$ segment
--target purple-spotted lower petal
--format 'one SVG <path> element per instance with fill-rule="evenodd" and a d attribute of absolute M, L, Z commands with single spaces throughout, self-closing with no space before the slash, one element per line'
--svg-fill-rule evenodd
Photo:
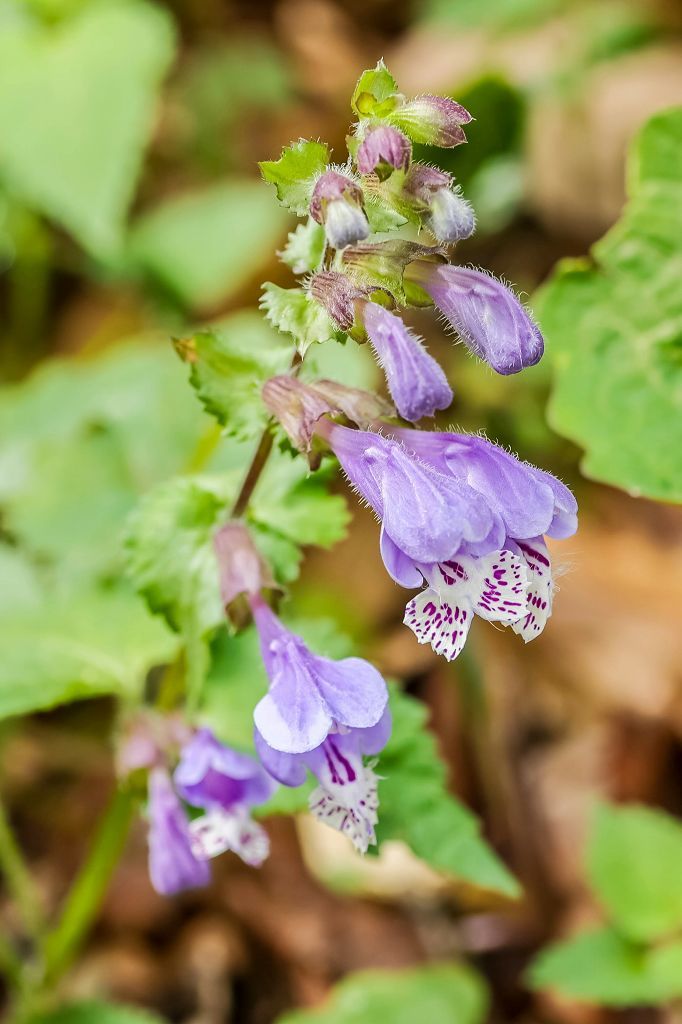
<path fill-rule="evenodd" d="M 404 622 L 413 632 L 420 644 L 429 643 L 435 652 L 445 657 L 448 662 L 454 660 L 464 647 L 473 616 L 473 607 L 466 595 L 454 601 L 429 587 L 422 591 L 406 605 Z"/>
<path fill-rule="evenodd" d="M 369 845 L 376 844 L 375 827 L 378 819 L 377 812 L 379 804 L 377 778 L 371 766 L 364 764 L 360 751 L 357 731 L 353 731 L 346 735 L 332 734 L 320 748 L 308 756 L 308 764 L 321 783 L 310 797 L 309 804 L 311 812 L 319 820 L 346 835 L 359 852 L 365 853 Z"/>
<path fill-rule="evenodd" d="M 213 810 L 191 822 L 190 827 L 193 852 L 198 859 L 208 860 L 227 851 L 235 852 L 246 864 L 255 867 L 260 866 L 267 857 L 270 849 L 269 838 L 264 828 L 250 817 L 244 808 L 239 808 L 232 811 Z"/>
<path fill-rule="evenodd" d="M 149 872 L 153 887 L 162 895 L 170 895 L 188 889 L 207 885 L 210 881 L 210 868 L 206 862 L 196 857 L 193 851 L 189 825 L 183 808 L 174 790 L 168 772 L 158 767 L 149 774 L 149 832 L 148 836 L 149 854 Z"/>
<path fill-rule="evenodd" d="M 552 612 L 553 593 L 554 587 L 552 577 L 550 555 L 542 538 L 536 538 L 531 541 L 520 541 L 515 545 L 525 563 L 529 581 L 524 613 L 511 627 L 526 643 L 539 636 Z"/>
<path fill-rule="evenodd" d="M 454 398 L 443 370 L 427 351 L 422 342 L 410 332 L 399 317 L 376 303 L 366 302 L 363 311 L 363 322 L 379 363 L 384 371 L 390 393 L 398 411 L 403 418 L 414 422 L 426 416 L 433 416 L 437 410 L 448 408 Z"/>

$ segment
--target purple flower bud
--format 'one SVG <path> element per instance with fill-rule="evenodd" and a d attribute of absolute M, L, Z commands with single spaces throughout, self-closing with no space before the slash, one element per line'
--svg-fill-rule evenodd
<path fill-rule="evenodd" d="M 445 148 L 451 148 L 467 141 L 466 136 L 461 126 L 470 123 L 473 119 L 471 114 L 462 106 L 450 98 L 440 96 L 426 95 L 412 99 L 394 111 L 390 116 L 390 120 L 405 132 L 413 141 Z"/>
<path fill-rule="evenodd" d="M 309 290 L 312 297 L 324 307 L 329 316 L 340 329 L 346 332 L 350 332 L 355 322 L 356 314 L 356 301 L 367 296 L 368 292 L 354 284 L 343 272 L 333 271 L 321 271 L 313 275 L 310 281 Z"/>
<path fill-rule="evenodd" d="M 482 271 L 460 266 L 438 265 L 417 260 L 408 267 L 406 275 L 430 295 L 435 304 L 472 352 L 501 374 L 512 374 L 537 363 L 543 355 L 544 345 L 541 333 L 515 295 L 500 281 Z"/>
<path fill-rule="evenodd" d="M 311 453 L 312 439 L 316 423 L 325 414 L 342 414 L 359 426 L 367 426 L 382 417 L 395 415 L 395 411 L 390 404 L 372 393 L 349 387 L 334 381 L 322 380 L 307 384 L 292 376 L 281 375 L 268 380 L 262 390 L 263 403 L 279 421 L 295 446 L 307 454 Z M 319 458 L 312 461 L 319 464 Z"/>
<path fill-rule="evenodd" d="M 246 527 L 239 522 L 230 522 L 223 526 L 214 536 L 214 546 L 219 566 L 222 601 L 226 608 L 241 594 L 254 595 L 262 589 L 274 587 L 274 583 L 270 574 L 253 543 Z"/>
<path fill-rule="evenodd" d="M 460 190 L 453 186 L 452 178 L 444 172 L 426 165 L 414 164 L 404 184 L 404 194 L 415 199 L 425 224 L 438 240 L 445 243 L 452 243 L 469 237 L 475 231 L 475 215 L 472 207 L 463 197 Z"/>
<path fill-rule="evenodd" d="M 310 214 L 317 223 L 324 225 L 328 242 L 334 249 L 342 249 L 347 245 L 366 238 L 369 233 L 369 224 L 363 208 L 363 196 L 361 188 L 350 178 L 330 169 L 322 174 L 315 184 L 310 205 Z"/>
<path fill-rule="evenodd" d="M 356 161 L 359 172 L 364 175 L 376 173 L 380 180 L 386 180 L 395 169 L 406 170 L 411 158 L 412 148 L 409 140 L 398 130 L 389 126 L 380 126 L 369 131 L 358 149 Z"/>
<path fill-rule="evenodd" d="M 173 778 L 178 794 L 193 806 L 210 810 L 218 808 L 229 811 L 238 806 L 245 808 L 263 803 L 271 797 L 276 787 L 257 761 L 248 755 L 236 751 L 220 743 L 209 729 L 204 728 L 199 730 L 183 748 Z"/>
<path fill-rule="evenodd" d="M 385 374 L 389 390 L 399 412 L 403 418 L 413 422 L 425 416 L 433 416 L 436 410 L 446 408 L 452 403 L 453 395 L 443 371 L 439 365 L 428 353 L 420 340 L 407 329 L 399 317 L 376 303 L 366 302 L 363 307 L 362 318 L 370 341 Z"/>
<path fill-rule="evenodd" d="M 204 886 L 210 883 L 210 867 L 206 861 L 195 854 L 189 824 L 184 810 L 174 790 L 168 773 L 163 768 L 155 768 L 149 775 L 149 871 L 152 884 L 159 894 L 170 895 L 186 889 Z"/>
<path fill-rule="evenodd" d="M 263 660 L 270 682 L 269 692 L 257 705 L 254 712 L 254 723 L 263 740 L 271 747 L 280 752 L 299 754 L 310 751 L 324 743 L 330 733 L 352 729 L 365 729 L 377 724 L 385 709 L 388 697 L 386 685 L 378 670 L 360 658 L 348 658 L 336 661 L 313 654 L 301 638 L 288 631 L 261 598 L 255 597 L 250 601 L 259 635 Z"/>
<path fill-rule="evenodd" d="M 364 764 L 363 757 L 379 754 L 389 740 L 391 729 L 390 713 L 387 707 L 375 725 L 365 728 L 352 728 L 330 733 L 320 745 L 302 754 L 283 753 L 271 747 L 256 729 L 255 736 L 256 749 L 266 769 L 284 785 L 299 786 L 305 781 L 306 770 L 310 770 L 318 779 L 319 785 L 311 795 L 309 805 L 312 813 L 321 821 L 348 836 L 356 848 L 363 853 L 376 842 L 375 829 L 379 804 L 377 786 L 378 780 L 371 763 Z"/>

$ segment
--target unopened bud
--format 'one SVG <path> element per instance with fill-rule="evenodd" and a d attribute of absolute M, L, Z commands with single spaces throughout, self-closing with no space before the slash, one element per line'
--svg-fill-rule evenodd
<path fill-rule="evenodd" d="M 369 131 L 358 149 L 356 160 L 359 172 L 364 175 L 374 173 L 382 181 L 389 177 L 395 169 L 406 170 L 410 163 L 412 148 L 410 142 L 404 134 L 396 129 L 389 126 L 380 126 Z"/>
<path fill-rule="evenodd" d="M 356 317 L 355 303 L 359 299 L 367 296 L 368 292 L 355 284 L 344 274 L 338 271 L 320 271 L 311 278 L 309 286 L 310 293 L 324 308 L 334 323 L 343 331 L 348 332 L 352 331 Z"/>
<path fill-rule="evenodd" d="M 419 163 L 412 166 L 404 185 L 404 193 L 415 201 L 425 224 L 438 240 L 444 243 L 451 243 L 469 237 L 475 229 L 475 215 L 472 207 L 463 197 L 459 189 L 453 187 L 452 177 L 441 170 Z"/>
<path fill-rule="evenodd" d="M 270 574 L 255 546 L 246 527 L 240 522 L 229 522 L 218 530 L 214 537 L 214 548 L 218 561 L 222 601 L 226 609 L 242 594 L 250 596 L 274 585 Z"/>
<path fill-rule="evenodd" d="M 328 242 L 334 249 L 341 249 L 348 245 L 367 237 L 369 233 L 369 224 L 363 208 L 363 196 L 361 188 L 350 178 L 335 171 L 329 170 L 322 174 L 314 188 L 310 205 L 310 214 L 317 223 L 324 225 Z"/>
<path fill-rule="evenodd" d="M 408 101 L 390 114 L 390 121 L 403 131 L 415 142 L 446 148 L 452 148 L 467 141 L 462 126 L 473 121 L 472 115 L 462 106 L 450 98 L 440 96 L 426 95 Z"/>

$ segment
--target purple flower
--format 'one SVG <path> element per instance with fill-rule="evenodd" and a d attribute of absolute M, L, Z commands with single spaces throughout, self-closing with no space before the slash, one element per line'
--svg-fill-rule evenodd
<path fill-rule="evenodd" d="M 376 725 L 384 712 L 388 698 L 386 685 L 380 673 L 362 658 L 348 658 L 336 661 L 313 654 L 301 639 L 286 628 L 260 597 L 251 598 L 251 605 L 259 635 L 263 660 L 270 682 L 269 692 L 257 705 L 254 712 L 254 722 L 261 737 L 272 748 L 283 753 L 300 754 L 310 751 L 323 744 L 330 733 L 352 729 L 366 729 Z"/>
<path fill-rule="evenodd" d="M 376 303 L 367 302 L 363 304 L 362 319 L 373 349 L 386 376 L 389 391 L 402 418 L 414 422 L 425 416 L 433 416 L 436 410 L 446 408 L 452 403 L 453 395 L 443 371 L 439 365 L 428 353 L 420 340 L 409 331 L 398 316 Z"/>
<path fill-rule="evenodd" d="M 263 803 L 271 797 L 275 788 L 270 779 L 255 759 L 246 754 L 238 752 L 220 743 L 209 729 L 204 728 L 197 731 L 192 738 L 183 748 L 173 777 L 177 793 L 192 806 L 210 809 L 221 808 L 227 812 L 237 806 L 250 807 Z"/>
<path fill-rule="evenodd" d="M 461 126 L 470 123 L 473 119 L 471 114 L 461 105 L 448 97 L 426 95 L 412 99 L 391 113 L 391 120 L 408 134 L 416 142 L 450 148 L 466 142 L 466 136 Z"/>
<path fill-rule="evenodd" d="M 362 757 L 379 754 L 389 739 L 391 728 L 390 712 L 386 707 L 376 724 L 366 728 L 351 728 L 330 732 L 322 743 L 313 749 L 300 754 L 284 753 L 271 747 L 256 728 L 255 735 L 256 749 L 266 769 L 284 785 L 296 787 L 304 783 L 308 769 L 317 777 L 319 785 L 310 796 L 309 803 L 311 811 L 318 819 L 348 836 L 359 851 L 363 853 L 376 841 L 374 828 L 378 819 L 377 813 L 378 807 L 377 779 L 372 762 L 365 763 Z"/>
<path fill-rule="evenodd" d="M 463 197 L 460 190 L 454 187 L 451 176 L 442 170 L 427 165 L 415 163 L 410 169 L 404 183 L 403 194 L 409 205 L 413 204 L 421 215 L 424 223 L 440 242 L 452 243 L 469 237 L 475 231 L 475 215 L 472 207 Z"/>
<path fill-rule="evenodd" d="M 438 467 L 418 457 L 399 440 L 371 432 L 349 429 L 322 418 L 317 425 L 317 432 L 326 439 L 351 482 L 382 521 L 381 552 L 386 568 L 396 581 L 405 586 L 420 586 L 422 575 L 419 567 L 445 560 L 458 552 L 470 554 L 489 551 L 501 547 L 505 537 L 504 524 L 482 495 L 466 482 L 455 479 L 445 466 Z"/>
<path fill-rule="evenodd" d="M 310 204 L 310 214 L 317 223 L 324 225 L 328 242 L 334 249 L 341 249 L 345 246 L 366 238 L 369 233 L 369 224 L 363 208 L 363 194 L 361 189 L 351 178 L 332 170 L 328 170 L 320 176 L 315 185 Z"/>
<path fill-rule="evenodd" d="M 194 853 L 192 836 L 186 814 L 174 789 L 167 771 L 162 768 L 156 768 L 149 774 L 149 872 L 153 887 L 162 895 L 171 895 L 185 889 L 204 886 L 210 883 L 210 868 L 206 860 Z"/>
<path fill-rule="evenodd" d="M 396 169 L 406 170 L 411 158 L 412 148 L 408 139 L 398 130 L 389 126 L 378 126 L 367 133 L 358 150 L 356 160 L 359 172 L 364 175 L 375 172 L 380 180 L 385 180 Z"/>
<path fill-rule="evenodd" d="M 417 260 L 406 270 L 409 279 L 423 288 L 472 352 L 501 374 L 512 374 L 537 363 L 543 355 L 544 345 L 542 334 L 516 296 L 500 281 L 482 271 L 460 266 L 436 264 Z"/>

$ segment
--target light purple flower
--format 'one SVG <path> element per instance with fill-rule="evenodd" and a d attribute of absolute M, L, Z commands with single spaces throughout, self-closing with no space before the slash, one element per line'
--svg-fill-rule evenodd
<path fill-rule="evenodd" d="M 251 605 L 259 635 L 262 655 L 270 683 L 269 693 L 256 705 L 254 719 L 257 730 L 268 745 L 283 753 L 301 754 L 321 746 L 331 732 L 353 729 L 365 729 L 376 725 L 385 710 L 388 697 L 386 685 L 380 673 L 362 658 L 348 658 L 336 661 L 312 653 L 302 639 L 289 631 L 260 597 L 253 597 Z"/>
<path fill-rule="evenodd" d="M 359 173 L 365 175 L 375 172 L 380 180 L 384 180 L 396 169 L 406 170 L 409 165 L 412 149 L 410 142 L 403 133 L 389 126 L 381 125 L 368 132 L 359 147 L 357 154 L 356 161 Z"/>
<path fill-rule="evenodd" d="M 420 567 L 448 559 L 456 553 L 483 553 L 500 548 L 505 540 L 505 530 L 499 515 L 491 509 L 484 496 L 466 482 L 455 479 L 445 466 L 438 467 L 418 457 L 399 440 L 376 433 L 346 428 L 322 418 L 317 425 L 317 432 L 328 441 L 350 481 L 382 521 L 381 552 L 386 568 L 396 581 L 405 586 L 419 586 L 422 578 Z"/>
<path fill-rule="evenodd" d="M 369 224 L 363 208 L 363 190 L 350 178 L 333 170 L 328 170 L 322 174 L 315 184 L 310 205 L 310 214 L 317 223 L 324 225 L 328 243 L 335 249 L 341 249 L 348 245 L 366 238 L 369 233 Z"/>
<path fill-rule="evenodd" d="M 391 113 L 390 119 L 401 128 L 416 142 L 433 145 L 444 148 L 451 148 L 467 141 L 462 125 L 470 123 L 473 119 L 471 114 L 460 104 L 450 98 L 431 95 L 424 95 L 410 100 Z"/>
<path fill-rule="evenodd" d="M 422 287 L 471 351 L 499 373 L 505 375 L 512 374 L 537 363 L 543 355 L 544 345 L 542 334 L 513 292 L 500 281 L 482 271 L 455 265 L 438 265 L 417 260 L 407 270 L 410 279 Z"/>
<path fill-rule="evenodd" d="M 210 809 L 221 808 L 228 811 L 237 806 L 250 807 L 263 803 L 271 797 L 275 788 L 271 780 L 253 757 L 236 751 L 218 741 L 209 729 L 204 728 L 197 731 L 192 738 L 183 748 L 173 777 L 177 793 L 192 806 Z"/>
<path fill-rule="evenodd" d="M 365 302 L 362 309 L 362 319 L 368 336 L 379 362 L 385 374 L 389 391 L 398 411 L 403 418 L 414 422 L 425 416 L 433 416 L 436 410 L 448 408 L 454 398 L 444 372 L 436 361 L 428 353 L 421 340 L 411 333 L 399 317 L 376 303 Z"/>
<path fill-rule="evenodd" d="M 149 776 L 149 833 L 148 837 L 149 853 L 149 872 L 153 887 L 162 895 L 171 895 L 185 889 L 204 886 L 210 883 L 210 868 L 206 860 L 196 854 L 193 848 L 193 842 L 187 817 L 166 770 L 160 767 L 152 770 Z"/>
<path fill-rule="evenodd" d="M 375 828 L 379 803 L 377 788 L 378 781 L 373 762 L 366 763 L 362 757 L 379 754 L 389 739 L 391 728 L 390 713 L 386 707 L 379 720 L 372 727 L 342 729 L 329 733 L 324 741 L 314 749 L 299 754 L 283 753 L 270 746 L 256 728 L 255 735 L 256 749 L 266 769 L 284 785 L 296 787 L 304 783 L 308 769 L 317 777 L 319 785 L 310 796 L 309 805 L 313 815 L 326 824 L 348 836 L 356 848 L 363 853 L 376 841 Z"/>

